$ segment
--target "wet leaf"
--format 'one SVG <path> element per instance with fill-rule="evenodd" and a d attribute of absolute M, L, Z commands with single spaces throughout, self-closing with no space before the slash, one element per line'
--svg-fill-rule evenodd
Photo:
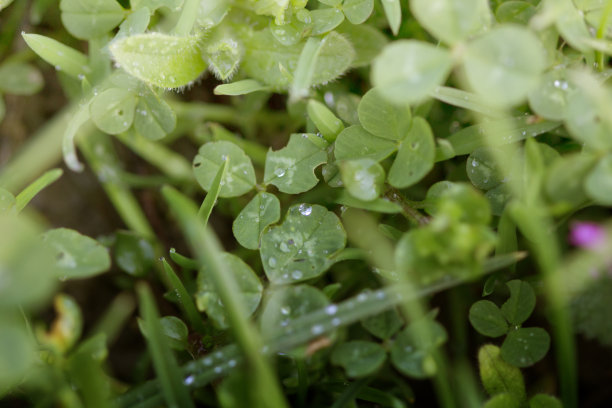
<path fill-rule="evenodd" d="M 234 197 L 242 195 L 251 190 L 254 186 L 256 181 L 254 169 L 250 159 L 241 148 L 231 142 L 224 141 L 208 142 L 201 146 L 193 161 L 194 173 L 198 182 L 204 190 L 209 191 L 211 188 L 213 180 L 219 169 L 228 157 L 230 161 L 221 182 L 220 197 Z"/>
<path fill-rule="evenodd" d="M 495 338 L 503 335 L 508 332 L 508 325 L 501 310 L 493 302 L 486 300 L 481 300 L 474 303 L 471 307 L 469 313 L 469 319 L 471 324 L 478 332 L 486 336 Z"/>
<path fill-rule="evenodd" d="M 375 136 L 368 132 L 361 125 L 354 125 L 343 130 L 338 136 L 335 143 L 335 155 L 337 160 L 370 159 L 377 161 L 381 161 L 389 156 L 397 150 L 397 144 L 393 141 Z"/>
<path fill-rule="evenodd" d="M 309 190 L 315 186 L 319 181 L 314 172 L 316 168 L 327 161 L 327 154 L 325 150 L 326 143 L 324 139 L 317 138 L 321 141 L 319 143 L 316 136 L 311 134 L 292 134 L 286 147 L 276 151 L 269 150 L 266 158 L 264 178 L 264 183 L 276 185 L 280 191 L 291 194 L 298 194 Z"/>
<path fill-rule="evenodd" d="M 358 159 L 341 162 L 340 166 L 343 184 L 349 193 L 356 198 L 363 201 L 372 201 L 379 197 L 383 190 L 385 178 L 385 172 L 382 166 L 377 162 L 371 159 Z"/>
<path fill-rule="evenodd" d="M 421 180 L 433 167 L 435 155 L 435 144 L 432 131 L 427 121 L 423 118 L 417 117 L 412 122 L 412 126 L 401 143 L 395 160 L 389 171 L 388 182 L 393 186 L 399 188 L 404 188 L 414 184 Z"/>
<path fill-rule="evenodd" d="M 383 340 L 386 340 L 392 337 L 404 324 L 402 318 L 396 309 L 392 309 L 365 319 L 361 322 L 364 328 L 373 335 Z"/>
<path fill-rule="evenodd" d="M 138 97 L 128 89 L 116 88 L 110 88 L 95 96 L 92 100 L 90 107 L 90 112 L 91 118 L 99 129 L 108 134 L 116 134 L 124 132 L 130 128 L 134 120 L 134 112 L 138 103 Z"/>
<path fill-rule="evenodd" d="M 261 239 L 261 257 L 265 272 L 269 280 L 275 284 L 298 282 L 320 276 L 333 264 L 332 255 L 344 248 L 346 240 L 346 233 L 337 216 L 320 205 L 303 204 L 290 206 L 284 221 L 281 225 L 272 227 L 264 232 Z"/>
<path fill-rule="evenodd" d="M 452 67 L 452 59 L 448 50 L 439 48 L 427 43 L 413 40 L 398 40 L 385 47 L 382 52 L 373 62 L 371 76 L 372 83 L 379 88 L 381 94 L 393 102 L 399 104 L 415 104 L 423 101 L 436 87 L 444 82 Z"/>
<path fill-rule="evenodd" d="M 233 232 L 236 239 L 240 244 L 246 248 L 253 249 L 258 249 L 261 235 L 266 227 L 279 221 L 280 217 L 280 203 L 278 199 L 275 195 L 264 192 L 260 192 L 252 198 L 246 206 L 242 210 L 234 221 L 232 227 Z"/>
<path fill-rule="evenodd" d="M 60 5 L 62 23 L 71 34 L 80 39 L 91 39 L 102 36 L 117 26 L 123 19 L 127 15 L 127 11 L 123 9 L 117 1 L 113 0 L 61 0 Z"/>
<path fill-rule="evenodd" d="M 501 306 L 501 311 L 508 322 L 514 325 L 520 325 L 529 317 L 535 308 L 536 300 L 535 293 L 531 286 L 527 282 L 519 280 L 513 280 L 506 283 L 506 284 L 510 291 L 510 298 Z"/>
<path fill-rule="evenodd" d="M 106 271 L 110 266 L 111 262 L 107 249 L 95 240 L 70 229 L 62 228 L 48 230 L 42 236 L 45 243 L 55 253 L 55 262 L 53 266 L 57 277 L 61 279 L 72 279 L 92 277 Z"/>
<path fill-rule="evenodd" d="M 433 375 L 437 370 L 437 366 L 430 352 L 442 344 L 447 340 L 447 335 L 443 326 L 427 317 L 412 323 L 405 329 L 397 335 L 391 347 L 391 360 L 394 366 L 403 374 L 416 378 L 425 378 Z"/>
<path fill-rule="evenodd" d="M 358 112 L 360 122 L 364 129 L 378 137 L 391 140 L 399 140 L 404 139 L 410 128 L 412 123 L 412 119 L 409 105 L 400 105 L 394 104 L 388 101 L 377 88 L 373 88 L 364 95 L 359 103 Z"/>
<path fill-rule="evenodd" d="M 88 58 L 84 54 L 53 39 L 37 34 L 29 34 L 23 33 L 22 36 L 29 47 L 44 60 L 53 66 L 59 71 L 63 72 L 79 80 L 89 73 Z"/>
<path fill-rule="evenodd" d="M 164 137 L 169 133 L 173 131 L 176 125 L 176 115 L 166 102 L 152 91 L 146 91 L 139 99 L 138 105 L 136 107 L 134 123 L 136 131 L 145 137 L 151 140 L 158 140 Z"/>
<path fill-rule="evenodd" d="M 501 348 L 501 356 L 507 362 L 517 367 L 527 367 L 532 365 L 544 358 L 550 347 L 550 337 L 544 329 L 537 328 L 521 328 L 509 332 Z"/>
<path fill-rule="evenodd" d="M 263 287 L 258 277 L 248 265 L 238 257 L 229 253 L 223 253 L 222 257 L 232 275 L 232 279 L 237 285 L 240 292 L 237 295 L 240 299 L 248 313 L 251 314 L 256 310 L 261 300 Z M 197 283 L 197 291 L 195 295 L 197 305 L 200 310 L 206 312 L 214 321 L 219 328 L 228 328 L 228 323 L 227 312 L 215 288 L 214 283 L 208 271 L 204 268 L 199 271 Z"/>
<path fill-rule="evenodd" d="M 386 359 L 386 353 L 384 348 L 380 345 L 374 342 L 359 340 L 354 340 L 343 343 L 336 347 L 331 355 L 331 363 L 341 366 L 345 369 L 347 376 L 354 378 L 359 378 L 374 374 L 383 364 Z"/>
<path fill-rule="evenodd" d="M 360 24 L 366 21 L 371 14 L 373 10 L 374 6 L 374 0 L 345 0 L 342 4 L 342 10 L 344 14 L 350 23 L 355 25 Z"/>

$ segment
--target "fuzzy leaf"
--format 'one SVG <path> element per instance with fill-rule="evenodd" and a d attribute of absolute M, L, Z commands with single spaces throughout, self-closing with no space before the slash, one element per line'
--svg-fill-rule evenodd
<path fill-rule="evenodd" d="M 112 55 L 118 64 L 131 75 L 149 84 L 164 88 L 177 88 L 187 85 L 198 78 L 206 68 L 206 64 L 201 54 L 200 45 L 200 38 L 196 36 L 188 36 L 180 37 L 157 33 L 147 33 L 123 38 L 111 43 L 110 48 Z"/>

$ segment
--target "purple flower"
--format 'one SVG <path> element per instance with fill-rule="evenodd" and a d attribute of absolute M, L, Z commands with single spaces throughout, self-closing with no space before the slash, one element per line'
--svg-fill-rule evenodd
<path fill-rule="evenodd" d="M 598 224 L 590 222 L 576 222 L 572 224 L 569 238 L 569 242 L 573 245 L 583 248 L 590 249 L 597 249 L 602 247 L 606 241 L 606 230 Z"/>

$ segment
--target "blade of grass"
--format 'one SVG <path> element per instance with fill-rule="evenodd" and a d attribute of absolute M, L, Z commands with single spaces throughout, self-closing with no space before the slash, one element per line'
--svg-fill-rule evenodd
<path fill-rule="evenodd" d="M 202 334 L 206 332 L 202 319 L 190 295 L 172 268 L 164 258 L 162 258 L 163 265 L 169 282 L 170 282 L 171 288 L 175 293 L 179 301 L 180 306 L 191 325 L 196 331 Z"/>
<path fill-rule="evenodd" d="M 21 212 L 23 209 L 38 193 L 61 177 L 63 173 L 63 170 L 58 168 L 58 169 L 49 170 L 29 185 L 22 191 L 16 196 L 16 204 L 15 204 L 17 212 Z"/>
<path fill-rule="evenodd" d="M 265 390 L 264 393 L 253 393 L 258 395 L 266 406 L 283 408 L 287 405 L 279 384 L 269 363 L 261 354 L 263 343 L 258 333 L 248 319 L 244 305 L 240 299 L 237 284 L 233 281 L 226 265 L 221 256 L 223 251 L 218 239 L 210 229 L 205 227 L 198 217 L 195 204 L 176 190 L 167 186 L 162 189 L 162 193 L 176 217 L 188 240 L 202 265 L 208 270 L 220 298 L 227 311 L 229 323 L 238 344 L 243 352 L 254 374 L 253 380 L 259 390 Z"/>
<path fill-rule="evenodd" d="M 175 263 L 183 268 L 195 270 L 199 268 L 199 265 L 197 261 L 180 254 L 176 252 L 176 248 L 171 248 L 169 252 L 171 258 Z"/>
<path fill-rule="evenodd" d="M 197 216 L 201 219 L 204 226 L 208 225 L 208 220 L 217 201 L 220 192 L 221 186 L 221 182 L 229 165 L 230 158 L 228 156 L 222 165 L 217 172 L 212 182 L 211 187 L 206 196 L 200 208 Z"/>
<path fill-rule="evenodd" d="M 347 386 L 339 397 L 330 408 L 342 408 L 348 405 L 354 401 L 360 390 L 364 388 L 373 378 L 364 378 L 356 381 Z"/>
<path fill-rule="evenodd" d="M 163 334 L 162 328 L 159 317 L 151 291 L 145 284 L 138 284 L 137 289 L 140 306 L 140 311 L 144 321 L 143 325 L 146 328 L 147 336 L 146 340 L 149 348 L 156 374 L 157 374 L 165 401 L 170 408 L 188 408 L 194 406 L 187 387 L 183 382 L 183 377 L 181 371 Z"/>

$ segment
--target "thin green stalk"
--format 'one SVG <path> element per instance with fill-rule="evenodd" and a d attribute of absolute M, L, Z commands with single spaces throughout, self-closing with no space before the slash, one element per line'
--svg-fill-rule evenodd
<path fill-rule="evenodd" d="M 553 227 L 552 221 L 547 214 L 546 209 L 538 197 L 524 197 L 522 183 L 519 177 L 510 177 L 507 185 L 513 197 L 517 200 L 511 208 L 511 213 L 516 224 L 523 235 L 529 238 L 529 243 L 536 260 L 546 288 L 545 294 L 550 305 L 549 318 L 551 322 L 554 348 L 558 367 L 562 400 L 566 408 L 575 408 L 578 402 L 577 377 L 577 366 L 574 333 L 569 312 L 568 302 L 564 295 L 564 284 L 562 275 L 559 273 L 560 267 L 561 251 L 556 237 L 552 235 Z M 493 156 L 504 174 L 512 174 L 513 169 L 511 161 L 506 160 L 505 153 L 498 149 L 490 149 Z M 489 146 L 496 146 L 498 142 L 497 137 L 500 133 L 484 131 L 485 139 Z M 529 199 L 527 203 L 520 202 Z"/>
<path fill-rule="evenodd" d="M 191 325 L 196 331 L 202 334 L 206 333 L 206 329 L 202 321 L 202 318 L 195 305 L 189 293 L 186 289 L 181 281 L 172 268 L 164 258 L 161 259 L 169 282 L 171 286 L 170 289 L 174 291 L 178 299 L 180 306 Z"/>
<path fill-rule="evenodd" d="M 113 147 L 108 136 L 98 131 L 91 130 L 87 131 L 86 137 L 79 138 L 79 146 L 85 157 L 92 169 L 96 174 L 109 198 L 122 219 L 129 228 L 134 231 L 145 237 L 155 241 L 155 234 L 137 200 L 127 186 L 122 182 L 118 176 L 122 170 L 119 165 L 118 160 L 114 154 Z"/>
<path fill-rule="evenodd" d="M 191 165 L 183 156 L 174 152 L 163 145 L 150 140 L 141 135 L 135 131 L 131 131 L 115 135 L 118 139 L 132 150 L 138 155 L 156 167 L 165 174 L 170 177 L 179 180 L 186 180 L 193 181 L 194 177 Z"/>
<path fill-rule="evenodd" d="M 612 12 L 612 0 L 608 0 L 602 14 L 598 29 L 597 28 L 596 37 L 598 39 L 604 39 L 605 33 L 610 16 Z M 601 73 L 604 69 L 604 54 L 602 51 L 596 50 L 597 68 Z"/>
<path fill-rule="evenodd" d="M 221 182 L 229 165 L 230 158 L 228 156 L 224 162 L 217 172 L 210 188 L 199 210 L 198 215 L 204 226 L 208 225 L 208 221 L 214 207 L 218 198 L 221 188 Z"/>
<path fill-rule="evenodd" d="M 48 186 L 59 179 L 63 175 L 63 170 L 59 169 L 54 169 L 46 172 L 32 183 L 28 186 L 16 196 L 16 208 L 17 212 L 22 211 L 25 206 L 41 191 Z"/>
<path fill-rule="evenodd" d="M 194 203 L 172 188 L 167 186 L 162 189 L 162 193 L 174 212 L 192 247 L 202 265 L 209 271 L 220 298 L 227 312 L 229 323 L 239 346 L 243 351 L 250 367 L 254 373 L 253 382 L 255 395 L 259 394 L 261 400 L 265 406 L 282 408 L 287 406 L 282 390 L 268 361 L 261 353 L 263 342 L 253 325 L 248 319 L 244 306 L 240 298 L 236 282 L 232 278 L 221 255 L 223 248 L 210 228 L 206 228 L 197 217 L 197 211 Z M 258 394 L 262 389 L 264 393 Z"/>
<path fill-rule="evenodd" d="M 195 270 L 199 268 L 199 265 L 197 261 L 180 254 L 176 252 L 176 248 L 171 248 L 169 252 L 171 258 L 175 263 L 183 268 Z"/>
<path fill-rule="evenodd" d="M 159 379 L 166 404 L 172 408 L 189 408 L 194 406 L 187 387 L 183 382 L 183 377 L 179 367 L 164 335 L 159 316 L 152 293 L 147 285 L 140 283 L 137 288 L 140 304 L 140 312 L 143 318 L 143 325 L 146 330 L 146 339 L 153 362 L 156 373 Z"/>
<path fill-rule="evenodd" d="M 77 104 L 72 104 L 65 108 L 57 114 L 42 128 L 35 133 L 30 139 L 25 146 L 20 149 L 17 153 L 0 171 L 0 185 L 4 188 L 15 193 L 23 188 L 45 171 L 55 165 L 61 160 L 62 154 L 62 141 L 67 126 L 74 114 L 79 108 Z"/>
<path fill-rule="evenodd" d="M 88 336 L 92 337 L 100 333 L 104 333 L 107 340 L 107 345 L 112 345 L 119 335 L 133 312 L 136 305 L 132 293 L 124 292 L 116 296 L 107 307 L 102 318 L 100 318 Z"/>

